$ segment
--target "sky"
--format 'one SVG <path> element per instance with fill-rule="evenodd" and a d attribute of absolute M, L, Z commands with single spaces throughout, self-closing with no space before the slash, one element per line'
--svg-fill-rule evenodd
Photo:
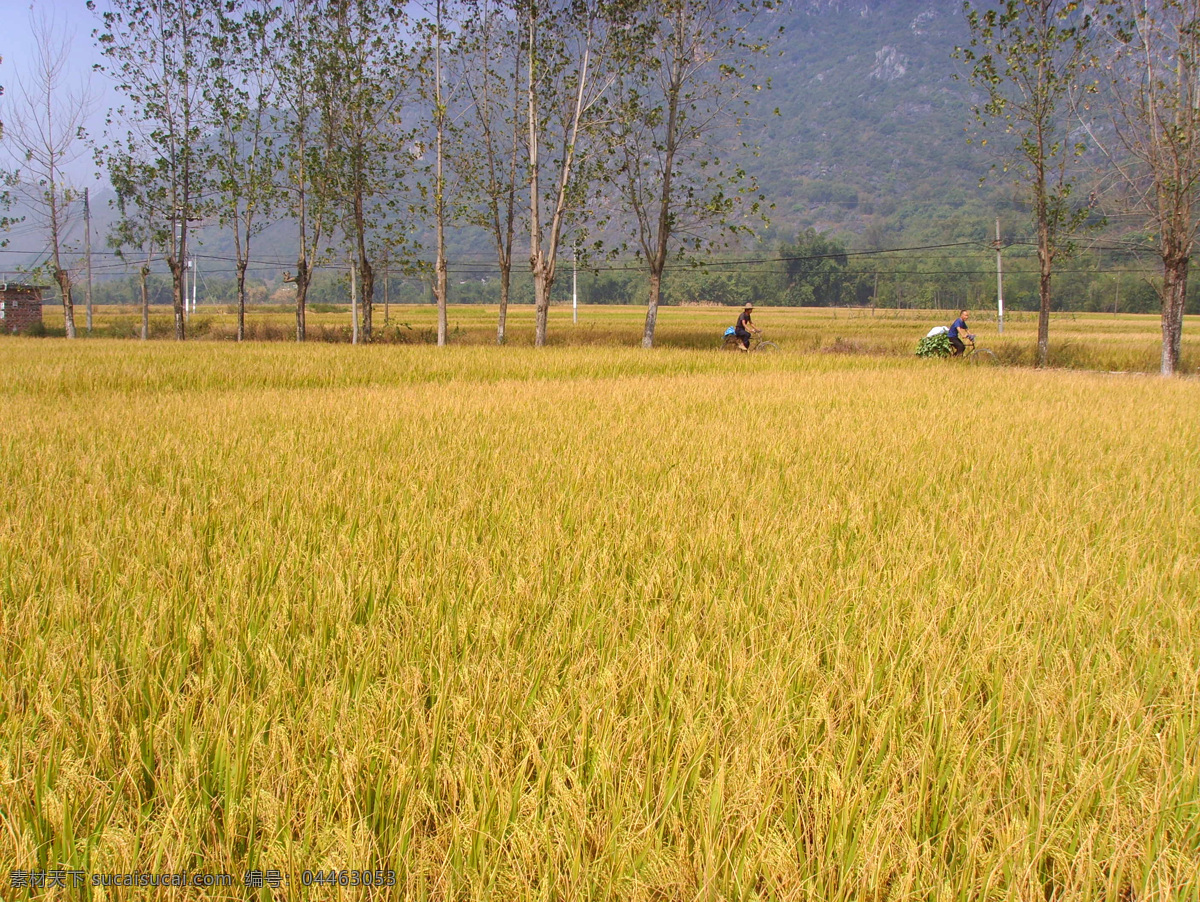
<path fill-rule="evenodd" d="M 94 138 L 102 136 L 106 112 L 117 100 L 105 76 L 92 71 L 94 64 L 102 60 L 90 34 L 97 24 L 97 15 L 87 9 L 86 0 L 0 0 L 0 83 L 6 90 L 0 101 L 0 108 L 6 121 L 14 116 L 15 87 L 20 74 L 36 60 L 36 46 L 32 36 L 31 15 L 45 15 L 64 38 L 70 41 L 71 52 L 68 72 L 65 77 L 68 84 L 88 83 L 95 99 L 94 107 L 88 119 L 87 129 Z M 94 164 L 88 151 L 70 167 L 70 175 L 82 184 L 94 185 Z"/>
<path fill-rule="evenodd" d="M 4 96 L 0 97 L 0 119 L 10 124 L 17 117 L 19 108 L 18 79 L 36 61 L 37 53 L 30 16 L 46 16 L 62 39 L 70 42 L 70 54 L 63 82 L 72 87 L 87 85 L 94 101 L 85 125 L 90 136 L 98 140 L 102 137 L 107 110 L 118 100 L 104 74 L 93 72 L 93 66 L 102 59 L 90 35 L 97 23 L 97 15 L 87 9 L 86 0 L 0 0 L 0 83 L 4 88 Z M 30 266 L 44 258 L 47 244 L 41 218 L 34 209 L 19 203 L 11 214 L 24 216 L 24 220 L 13 225 L 4 235 L 9 245 L 0 249 L 0 279 L 15 272 L 20 266 Z M 78 158 L 65 167 L 68 178 L 77 188 L 89 187 L 94 198 L 103 206 L 102 194 L 109 189 L 107 178 L 98 178 L 90 145 L 80 144 Z M 11 170 L 20 166 L 21 160 L 15 156 L 9 140 L 0 141 L 0 167 Z M 72 246 L 81 242 L 82 220 L 77 214 L 68 220 L 67 243 Z"/>

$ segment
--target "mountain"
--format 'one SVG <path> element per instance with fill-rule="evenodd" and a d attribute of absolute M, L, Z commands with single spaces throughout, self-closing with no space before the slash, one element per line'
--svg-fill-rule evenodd
<path fill-rule="evenodd" d="M 755 98 L 755 116 L 761 124 L 761 154 L 750 166 L 774 206 L 775 232 L 786 236 L 806 227 L 856 233 L 877 242 L 887 234 L 937 233 L 964 227 L 963 217 L 983 223 L 991 213 L 982 206 L 1007 187 L 999 183 L 980 189 L 978 182 L 993 160 L 976 146 L 966 144 L 965 128 L 971 127 L 970 85 L 954 76 L 962 71 L 951 54 L 969 38 L 960 0 L 814 0 L 784 5 L 763 23 L 785 29 L 775 45 L 776 56 L 762 71 L 771 78 L 771 89 Z"/>
<path fill-rule="evenodd" d="M 966 144 L 964 128 L 971 125 L 968 82 L 955 79 L 954 47 L 969 39 L 960 0 L 785 0 L 756 23 L 765 32 L 783 31 L 759 66 L 758 78 L 769 79 L 771 89 L 755 93 L 744 139 L 759 146 L 759 156 L 743 161 L 773 205 L 771 227 L 761 237 L 772 248 L 810 227 L 843 235 L 852 245 L 866 247 L 987 237 L 988 224 L 1000 208 L 1012 206 L 1012 189 L 1002 181 L 979 188 L 979 180 L 993 161 L 977 147 Z M 295 258 L 294 226 L 280 221 L 255 240 L 253 275 L 274 280 Z M 14 210 L 28 219 L 10 235 L 11 243 L 0 262 L 0 271 L 30 265 L 43 255 L 31 209 Z M 221 229 L 201 228 L 196 245 L 202 268 L 214 278 L 232 274 L 232 240 Z M 126 274 L 126 267 L 112 256 L 103 239 L 112 218 L 111 194 L 92 191 L 97 276 Z M 488 244 L 466 230 L 458 230 L 454 250 L 458 257 L 487 255 Z"/>

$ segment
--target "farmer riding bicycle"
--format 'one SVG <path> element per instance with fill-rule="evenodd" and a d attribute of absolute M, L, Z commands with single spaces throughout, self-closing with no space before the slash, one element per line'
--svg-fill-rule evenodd
<path fill-rule="evenodd" d="M 751 333 L 762 333 L 752 322 L 752 316 L 753 304 L 748 302 L 737 320 L 733 333 L 740 343 L 740 350 L 747 353 L 750 349 Z"/>
<path fill-rule="evenodd" d="M 969 311 L 964 309 L 960 311 L 959 317 L 953 323 L 948 330 L 948 338 L 952 347 L 951 356 L 960 356 L 964 354 L 966 347 L 960 336 L 960 331 L 973 344 L 975 336 L 967 331 L 968 327 L 967 322 Z"/>

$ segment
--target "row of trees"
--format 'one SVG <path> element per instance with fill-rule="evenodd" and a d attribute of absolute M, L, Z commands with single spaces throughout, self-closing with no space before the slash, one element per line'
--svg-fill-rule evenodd
<path fill-rule="evenodd" d="M 1040 310 L 1037 362 L 1046 363 L 1052 276 L 1056 263 L 1073 251 L 1073 238 L 1083 226 L 1096 223 L 1095 209 L 1101 201 L 1124 213 L 1134 214 L 1138 229 L 1154 237 L 1162 269 L 1162 374 L 1177 372 L 1190 262 L 1200 226 L 1195 204 L 1200 181 L 1200 0 L 1108 0 L 1084 5 L 1077 0 L 1002 0 L 995 6 L 975 6 L 968 0 L 964 5 L 973 40 L 957 54 L 970 65 L 969 77 L 984 99 L 973 108 L 981 124 L 1014 142 L 1003 167 L 1015 167 L 1027 188 L 1036 231 L 1040 273 Z M 1085 201 L 1076 198 L 1081 183 L 1079 161 L 1087 154 L 1105 161 L 1098 185 Z"/>
<path fill-rule="evenodd" d="M 779 245 L 777 253 L 751 259 L 713 255 L 701 266 L 668 267 L 660 282 L 662 302 L 674 305 L 702 304 L 738 307 L 749 301 L 759 306 L 865 307 L 986 311 L 994 308 L 996 281 L 994 252 L 983 239 L 946 248 L 899 251 L 850 250 L 842 240 L 810 229 Z M 1159 310 L 1159 282 L 1153 253 L 1138 247 L 1096 244 L 1055 272 L 1054 312 L 1152 313 Z M 646 268 L 620 262 L 579 272 L 577 281 L 561 280 L 553 287 L 553 303 L 569 303 L 575 294 L 583 304 L 643 304 L 650 288 Z M 275 276 L 238 281 L 229 259 L 223 266 L 210 258 L 202 292 L 205 305 L 237 305 L 240 288 L 250 304 L 290 305 L 295 293 Z M 1034 241 L 1018 239 L 1004 249 L 1005 308 L 1009 311 L 1039 311 L 1040 269 Z M 499 305 L 502 284 L 495 266 L 448 270 L 448 298 L 452 303 Z M 376 281 L 377 294 L 397 305 L 432 303 L 432 282 L 421 276 L 405 276 L 383 270 Z M 350 289 L 348 270 L 325 267 L 313 276 L 307 298 L 327 313 L 343 307 Z M 95 294 L 99 304 L 128 304 L 138 291 L 138 278 L 134 276 L 98 283 Z M 534 305 L 535 287 L 528 271 L 514 272 L 506 290 L 510 303 Z M 153 274 L 149 280 L 151 304 L 171 303 L 170 278 Z M 1186 313 L 1200 314 L 1200 283 L 1190 279 Z"/>
<path fill-rule="evenodd" d="M 156 260 L 165 261 L 172 278 L 176 338 L 186 337 L 184 287 L 190 228 L 216 221 L 232 233 L 239 298 L 239 338 L 244 334 L 245 280 L 256 236 L 270 223 L 287 216 L 298 232 L 294 273 L 297 340 L 305 339 L 305 307 L 315 268 L 332 258 L 350 263 L 356 337 L 372 340 L 378 268 L 427 276 L 439 307 L 438 344 L 446 342 L 447 228 L 473 226 L 489 234 L 501 282 L 497 341 L 504 343 L 507 302 L 521 240 L 528 240 L 528 269 L 536 294 L 536 344 L 545 344 L 549 301 L 564 250 L 584 259 L 631 250 L 645 265 L 650 286 L 643 344 L 652 346 L 663 271 L 669 261 L 709 248 L 746 229 L 761 201 L 736 158 L 748 150 L 735 139 L 747 92 L 758 88 L 752 66 L 767 45 L 752 37 L 754 20 L 772 8 L 771 0 L 429 0 L 424 6 L 370 0 L 109 0 L 94 34 L 124 103 L 110 112 L 105 140 L 95 149 L 117 192 L 120 220 L 111 242 L 140 265 L 143 305 L 148 303 L 147 281 Z M 62 287 L 69 335 L 74 333 L 69 278 Z"/>

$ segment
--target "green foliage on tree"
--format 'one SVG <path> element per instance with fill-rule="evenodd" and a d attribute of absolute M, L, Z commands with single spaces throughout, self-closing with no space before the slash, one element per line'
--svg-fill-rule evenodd
<path fill-rule="evenodd" d="M 574 1 L 562 4 L 517 0 L 513 12 L 524 28 L 523 81 L 525 88 L 527 138 L 524 149 L 528 184 L 528 221 L 530 244 L 530 268 L 535 290 L 535 346 L 546 344 L 549 305 L 566 232 L 576 253 L 589 246 L 591 236 L 602 234 L 614 210 L 603 195 L 608 153 L 605 131 L 614 114 L 615 89 L 632 35 L 637 33 L 638 0 Z"/>
<path fill-rule="evenodd" d="M 450 165 L 457 177 L 459 219 L 484 231 L 496 258 L 499 281 L 497 343 L 503 345 L 506 339 L 506 321 L 513 274 L 513 254 L 519 203 L 518 190 L 527 181 L 526 162 L 522 155 L 524 135 L 527 131 L 520 74 L 523 56 L 521 21 L 514 16 L 512 6 L 503 0 L 469 0 L 463 4 L 456 53 L 449 62 L 452 77 L 463 89 L 460 97 L 459 128 L 449 150 Z"/>
<path fill-rule="evenodd" d="M 404 89 L 411 75 L 411 59 L 404 38 L 407 16 L 403 5 L 385 0 L 327 0 L 322 11 L 313 10 L 308 51 L 314 54 L 313 93 L 321 137 L 324 173 L 331 211 L 358 274 L 362 291 L 361 330 L 367 343 L 372 340 L 375 291 L 375 264 L 384 244 L 397 240 L 387 229 L 393 189 L 407 177 L 412 159 L 414 133 L 402 116 Z"/>
<path fill-rule="evenodd" d="M 168 238 L 162 231 L 163 223 L 171 221 L 169 212 L 155 205 L 165 196 L 155 188 L 155 174 L 153 166 L 138 158 L 128 149 L 108 151 L 102 158 L 115 192 L 118 217 L 108 236 L 108 242 L 121 260 L 137 262 L 139 275 L 139 297 L 141 312 L 141 340 L 148 340 L 150 335 L 149 308 L 152 301 L 149 283 L 155 258 L 162 254 Z"/>
<path fill-rule="evenodd" d="M 276 176 L 281 166 L 271 122 L 278 86 L 284 34 L 280 26 L 281 9 L 264 0 L 212 0 L 213 31 L 208 35 L 212 65 L 205 87 L 205 100 L 212 117 L 212 130 L 206 137 L 204 162 L 212 177 L 212 208 L 220 225 L 233 232 L 238 287 L 238 341 L 245 337 L 246 275 L 253 239 L 268 226 L 278 195 Z"/>
<path fill-rule="evenodd" d="M 609 177 L 619 192 L 634 235 L 633 250 L 648 269 L 649 292 L 642 346 L 652 347 L 664 269 L 672 255 L 678 260 L 726 246 L 731 239 L 752 233 L 749 225 L 764 214 L 765 200 L 740 158 L 749 148 L 734 138 L 749 109 L 749 96 L 767 87 L 754 68 L 771 44 L 754 33 L 755 19 L 776 6 L 769 0 L 646 0 L 616 50 L 627 63 L 609 134 L 613 172 Z"/>
<path fill-rule="evenodd" d="M 856 280 L 847 280 L 848 266 L 847 249 L 842 241 L 810 228 L 799 235 L 794 243 L 781 245 L 780 250 L 785 280 L 785 304 L 796 306 L 842 306 L 848 297 L 853 297 Z"/>
<path fill-rule="evenodd" d="M 101 149 L 101 155 L 134 161 L 141 180 L 137 188 L 142 208 L 157 211 L 152 242 L 162 248 L 174 285 L 175 336 L 179 341 L 185 339 L 184 286 L 190 227 L 210 212 L 206 142 L 211 126 L 208 80 L 213 70 L 213 44 L 208 38 L 217 28 L 209 0 L 110 0 L 94 33 L 106 61 L 103 67 L 125 99 L 109 116 L 110 142 Z M 88 0 L 89 9 L 96 9 L 93 0 Z"/>
<path fill-rule="evenodd" d="M 279 43 L 280 55 L 276 65 L 278 99 L 272 119 L 272 129 L 278 136 L 282 151 L 278 155 L 280 189 L 276 205 L 295 222 L 297 232 L 296 271 L 284 273 L 284 280 L 295 286 L 296 341 L 305 341 L 307 336 L 307 307 L 309 290 L 333 225 L 333 213 L 337 204 L 336 181 L 328 164 L 328 143 L 320 126 L 320 108 L 318 104 L 316 72 L 326 58 L 323 44 L 319 39 L 324 18 L 323 0 L 286 0 L 281 10 Z"/>

